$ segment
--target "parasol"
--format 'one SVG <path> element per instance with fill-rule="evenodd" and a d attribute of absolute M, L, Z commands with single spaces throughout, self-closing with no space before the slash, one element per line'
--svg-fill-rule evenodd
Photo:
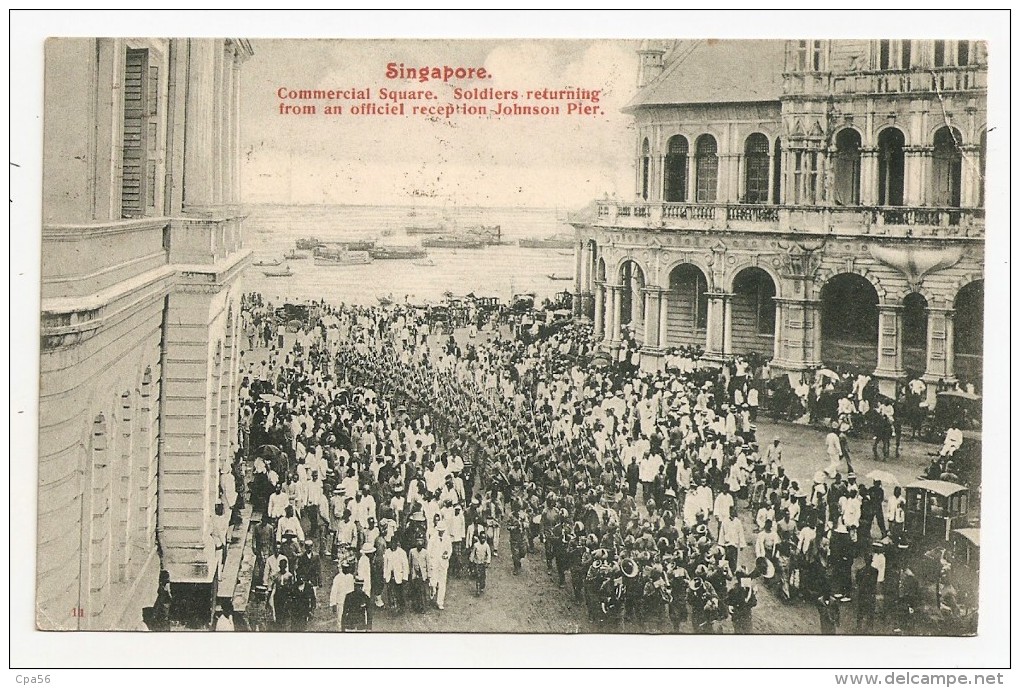
<path fill-rule="evenodd" d="M 837 373 L 830 369 L 826 368 L 822 368 L 817 371 L 817 374 L 826 377 L 836 380 L 840 380 L 840 376 Z"/>
<path fill-rule="evenodd" d="M 265 393 L 260 396 L 260 400 L 266 401 L 274 403 L 286 403 L 285 399 L 273 393 Z"/>

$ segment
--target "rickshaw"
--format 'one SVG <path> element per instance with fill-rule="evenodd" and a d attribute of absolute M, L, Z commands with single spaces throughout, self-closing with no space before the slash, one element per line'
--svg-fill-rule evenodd
<path fill-rule="evenodd" d="M 962 563 L 975 571 L 979 569 L 980 553 L 980 528 L 974 527 L 956 528 L 951 532 L 950 539 L 951 550 L 956 561 Z"/>
<path fill-rule="evenodd" d="M 978 395 L 958 390 L 950 390 L 937 393 L 934 408 L 929 411 L 921 426 L 919 433 L 924 440 L 931 442 L 938 442 L 943 438 L 947 429 L 951 427 L 955 427 L 965 431 L 980 430 L 982 409 L 981 404 L 981 399 Z"/>
<path fill-rule="evenodd" d="M 966 520 L 969 506 L 969 490 L 965 486 L 943 480 L 918 480 L 906 486 L 906 499 L 905 530 L 915 539 L 948 541 L 953 528 L 964 525 Z"/>

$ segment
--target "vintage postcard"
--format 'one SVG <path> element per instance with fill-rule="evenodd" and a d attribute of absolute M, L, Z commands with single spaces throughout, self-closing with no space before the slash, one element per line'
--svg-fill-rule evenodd
<path fill-rule="evenodd" d="M 838 38 L 819 30 L 814 38 L 339 40 L 250 38 L 58 37 L 45 41 L 41 307 L 35 625 L 45 631 L 973 636 L 988 600 L 980 595 L 984 365 L 986 156 L 990 141 L 989 70 L 1002 56 L 975 38 Z"/>

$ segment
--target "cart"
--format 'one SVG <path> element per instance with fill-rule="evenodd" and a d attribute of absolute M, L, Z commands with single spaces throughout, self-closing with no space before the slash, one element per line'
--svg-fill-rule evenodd
<path fill-rule="evenodd" d="M 969 490 L 965 486 L 943 480 L 919 480 L 906 486 L 906 502 L 905 529 L 915 539 L 948 541 L 953 528 L 963 525 L 966 520 L 969 507 Z"/>

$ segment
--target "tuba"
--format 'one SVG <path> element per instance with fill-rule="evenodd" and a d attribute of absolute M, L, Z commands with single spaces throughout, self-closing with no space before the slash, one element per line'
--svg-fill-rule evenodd
<path fill-rule="evenodd" d="M 668 605 L 673 602 L 673 594 L 671 588 L 669 584 L 664 584 L 659 588 L 659 592 L 663 602 Z"/>
<path fill-rule="evenodd" d="M 636 562 L 630 558 L 626 558 L 621 565 L 621 569 L 624 577 L 632 579 L 636 577 L 639 572 L 639 568 Z"/>

